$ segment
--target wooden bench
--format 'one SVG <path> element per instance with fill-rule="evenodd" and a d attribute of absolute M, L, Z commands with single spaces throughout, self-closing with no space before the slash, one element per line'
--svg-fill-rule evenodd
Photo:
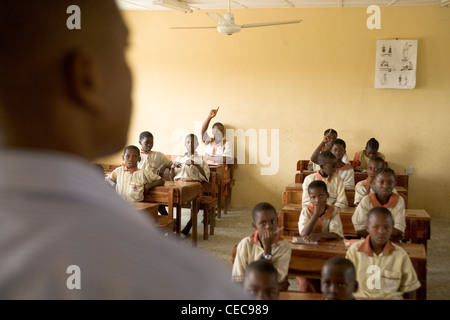
<path fill-rule="evenodd" d="M 143 202 L 132 202 L 132 205 L 139 211 L 144 213 L 152 218 L 156 226 L 164 230 L 168 233 L 173 233 L 175 226 L 175 219 L 168 216 L 164 216 L 158 215 L 158 208 L 159 204 L 155 203 Z"/>
<path fill-rule="evenodd" d="M 301 183 L 293 183 L 288 185 L 283 193 L 282 203 L 286 205 L 289 204 L 302 204 L 302 199 L 303 189 Z M 346 188 L 345 193 L 350 207 L 355 207 L 354 203 L 355 189 L 353 188 Z M 405 202 L 405 207 L 407 207 L 408 201 L 408 190 L 400 186 L 395 188 L 400 196 L 402 196 Z"/>
<path fill-rule="evenodd" d="M 431 217 L 424 209 L 406 209 L 405 212 L 406 228 L 403 237 L 404 240 L 408 240 L 412 243 L 420 243 L 425 245 L 427 249 L 427 242 L 431 237 L 431 231 L 430 227 Z M 294 236 L 298 236 L 298 223 L 300 214 L 302 209 L 301 205 L 285 205 L 281 211 L 277 213 L 279 222 L 279 226 L 284 226 L 284 235 Z M 340 213 L 341 222 L 343 226 L 343 230 L 345 238 L 356 238 L 356 233 L 351 218 L 355 208 L 349 208 L 343 209 Z"/>

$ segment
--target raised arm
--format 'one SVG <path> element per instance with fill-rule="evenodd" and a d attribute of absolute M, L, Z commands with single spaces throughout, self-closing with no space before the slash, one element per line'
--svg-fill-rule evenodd
<path fill-rule="evenodd" d="M 310 161 L 317 164 L 318 162 L 318 156 L 323 148 L 325 147 L 326 143 L 330 142 L 332 139 L 332 137 L 331 128 L 330 131 L 325 135 L 323 139 L 319 145 L 316 149 L 311 156 Z"/>
<path fill-rule="evenodd" d="M 202 126 L 202 141 L 205 142 L 208 140 L 209 136 L 208 137 L 206 130 L 207 132 L 211 119 L 213 118 L 217 115 L 219 108 L 219 107 L 216 109 L 212 109 L 209 113 L 207 117 Z M 206 134 L 206 138 L 205 136 Z"/>

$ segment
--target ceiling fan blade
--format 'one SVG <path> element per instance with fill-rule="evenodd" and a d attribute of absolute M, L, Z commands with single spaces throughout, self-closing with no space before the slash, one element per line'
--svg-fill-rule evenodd
<path fill-rule="evenodd" d="M 290 24 L 299 23 L 304 20 L 294 20 L 290 21 L 272 22 L 267 23 L 263 23 L 245 24 L 240 27 L 242 28 L 248 28 L 257 27 L 270 26 L 279 25 Z"/>
<path fill-rule="evenodd" d="M 218 27 L 216 26 L 208 26 L 204 27 L 172 27 L 169 29 L 215 29 Z"/>
<path fill-rule="evenodd" d="M 219 24 L 221 22 L 226 21 L 220 14 L 212 12 L 207 12 L 207 15 L 217 23 Z"/>

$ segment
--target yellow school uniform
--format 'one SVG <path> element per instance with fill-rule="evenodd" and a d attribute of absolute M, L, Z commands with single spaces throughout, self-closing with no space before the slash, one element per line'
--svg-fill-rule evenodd
<path fill-rule="evenodd" d="M 311 204 L 310 201 L 308 191 L 308 187 L 311 182 L 315 180 L 320 180 L 324 181 L 327 186 L 327 190 L 329 194 L 329 197 L 327 201 L 328 204 L 333 205 L 342 209 L 348 206 L 348 203 L 342 178 L 338 174 L 334 174 L 326 178 L 322 177 L 319 171 L 307 176 L 304 181 L 302 187 L 303 191 L 302 196 L 302 206 L 305 207 Z"/>
<path fill-rule="evenodd" d="M 399 246 L 388 241 L 383 250 L 379 255 L 373 252 L 370 245 L 370 236 L 367 236 L 365 240 L 358 241 L 349 248 L 346 254 L 346 258 L 353 262 L 356 270 L 357 279 L 359 286 L 358 291 L 354 294 L 355 298 L 372 298 L 395 299 L 402 299 L 402 294 L 416 290 L 421 286 L 416 273 L 407 252 Z"/>
<path fill-rule="evenodd" d="M 154 173 L 150 171 L 133 168 L 129 169 L 123 166 L 122 166 L 115 169 L 108 177 L 111 180 L 116 183 L 116 191 L 120 196 L 129 201 L 135 202 L 139 201 L 143 201 L 144 197 L 144 185 L 155 181 L 161 178 Z"/>
<path fill-rule="evenodd" d="M 336 173 L 341 177 L 344 183 L 344 187 L 349 187 L 353 188 L 355 186 L 354 171 L 350 163 L 346 164 L 340 168 L 336 169 Z"/>
<path fill-rule="evenodd" d="M 339 214 L 339 209 L 332 205 L 327 205 L 326 211 L 318 220 L 314 229 L 313 233 L 334 233 L 338 235 L 342 238 L 344 238 L 343 229 Z M 299 219 L 298 226 L 300 234 L 311 219 L 311 218 L 314 213 L 314 208 L 312 204 L 302 209 Z"/>
<path fill-rule="evenodd" d="M 141 161 L 138 162 L 138 167 L 139 169 L 150 170 L 155 173 L 158 168 L 162 165 L 169 167 L 172 165 L 172 161 L 169 160 L 163 153 L 155 151 L 145 152 L 141 151 Z"/>
<path fill-rule="evenodd" d="M 371 193 L 368 195 L 364 196 L 356 208 L 354 213 L 352 217 L 352 222 L 356 231 L 365 230 L 367 226 L 367 222 L 368 214 L 369 210 L 375 207 L 383 207 L 388 208 L 392 215 L 394 222 L 394 227 L 404 233 L 406 227 L 405 214 L 405 206 L 403 198 L 396 193 L 392 193 L 388 201 L 385 205 L 381 205 L 376 197 L 376 193 Z"/>
<path fill-rule="evenodd" d="M 355 168 L 359 166 L 362 169 L 368 169 L 368 163 L 370 159 L 370 158 L 365 155 L 365 150 L 362 150 L 354 154 L 353 167 Z M 379 151 L 376 155 L 384 160 L 385 160 L 385 156 L 381 153 Z"/>
<path fill-rule="evenodd" d="M 359 203 L 366 194 L 366 190 L 365 186 L 368 184 L 367 179 L 357 183 L 355 187 L 355 191 L 354 204 L 356 205 L 360 204 Z M 372 186 L 369 191 L 369 193 L 374 193 L 375 191 L 373 186 Z M 394 193 L 398 193 L 396 189 L 394 187 L 393 192 Z"/>
<path fill-rule="evenodd" d="M 174 168 L 175 175 L 174 180 L 194 181 L 205 182 L 209 181 L 210 174 L 210 170 L 208 165 L 204 158 L 196 153 L 192 158 L 186 155 L 177 157 L 178 158 L 174 161 L 182 164 L 181 168 Z M 192 165 L 186 165 L 186 161 L 190 159 L 193 160 L 195 164 L 200 164 L 206 176 L 202 175 L 196 166 Z"/>
<path fill-rule="evenodd" d="M 258 232 L 256 231 L 251 235 L 241 240 L 238 246 L 232 270 L 232 280 L 236 282 L 243 282 L 245 270 L 251 262 L 262 259 L 264 254 L 264 250 L 258 238 Z M 272 244 L 272 258 L 271 262 L 278 272 L 278 281 L 279 283 L 283 282 L 288 273 L 291 254 L 291 248 L 288 242 L 283 239 L 279 233 Z"/>

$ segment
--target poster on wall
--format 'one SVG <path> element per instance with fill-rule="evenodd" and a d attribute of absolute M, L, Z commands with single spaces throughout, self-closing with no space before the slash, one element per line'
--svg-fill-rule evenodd
<path fill-rule="evenodd" d="M 416 83 L 417 51 L 418 40 L 377 40 L 376 57 L 375 88 L 411 89 L 415 88 Z"/>

